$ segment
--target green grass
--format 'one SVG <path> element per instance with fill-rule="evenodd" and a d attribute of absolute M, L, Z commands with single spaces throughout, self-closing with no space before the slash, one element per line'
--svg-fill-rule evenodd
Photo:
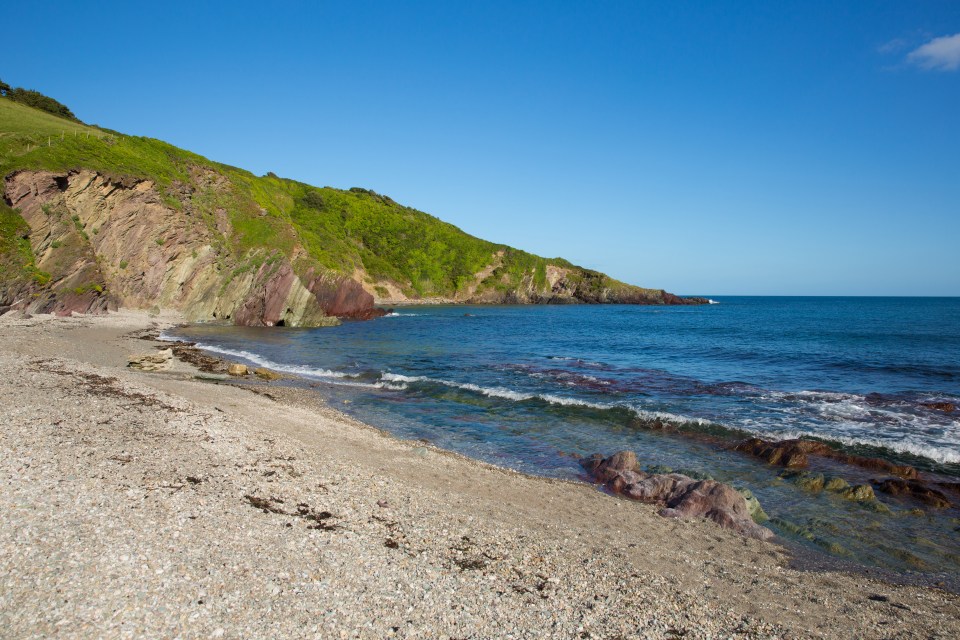
<path fill-rule="evenodd" d="M 47 284 L 50 279 L 50 275 L 37 269 L 35 265 L 34 257 L 28 237 L 29 227 L 19 213 L 0 201 L 0 284 L 11 286 L 35 284 L 42 286 Z"/>
<path fill-rule="evenodd" d="M 542 291 L 546 288 L 546 267 L 550 264 L 576 269 L 579 277 L 593 289 L 630 287 L 595 272 L 583 272 L 561 259 L 547 259 L 471 236 L 429 214 L 398 204 L 388 197 L 365 189 L 317 188 L 270 174 L 259 178 L 246 171 L 218 163 L 155 139 L 124 135 L 66 120 L 0 97 L 0 176 L 21 169 L 61 171 L 84 168 L 117 177 L 152 179 L 165 202 L 176 209 L 193 211 L 208 226 L 229 269 L 258 267 L 276 255 L 293 256 L 298 245 L 306 251 L 295 263 L 296 270 L 328 269 L 348 275 L 361 266 L 375 279 L 394 281 L 409 294 L 427 296 L 452 296 L 473 282 L 475 274 L 489 265 L 495 253 L 503 251 L 503 263 L 479 289 L 506 292 L 526 281 Z M 216 174 L 215 185 L 196 190 L 184 200 L 182 185 L 197 185 L 191 176 L 199 171 Z M 228 239 L 218 233 L 218 211 L 226 212 L 234 232 Z"/>

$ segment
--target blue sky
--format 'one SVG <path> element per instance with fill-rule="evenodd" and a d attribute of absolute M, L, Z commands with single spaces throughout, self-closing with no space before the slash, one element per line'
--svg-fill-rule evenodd
<path fill-rule="evenodd" d="M 4 8 L 5 46 L 0 78 L 12 85 L 38 89 L 66 103 L 81 119 L 132 134 L 152 136 L 261 175 L 268 171 L 321 186 L 365 186 L 444 219 L 475 235 L 602 270 L 623 280 L 686 294 L 879 295 L 960 295 L 960 1 L 941 2 L 435 2 L 140 3 L 63 4 L 11 3 Z"/>

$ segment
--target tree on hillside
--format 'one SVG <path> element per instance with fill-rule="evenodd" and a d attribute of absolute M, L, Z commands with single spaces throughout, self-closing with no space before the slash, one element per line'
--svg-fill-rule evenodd
<path fill-rule="evenodd" d="M 57 116 L 79 122 L 79 119 L 74 115 L 70 109 L 58 101 L 34 90 L 25 89 L 21 87 L 12 88 L 7 84 L 0 80 L 0 94 L 1 94 L 12 100 Z"/>

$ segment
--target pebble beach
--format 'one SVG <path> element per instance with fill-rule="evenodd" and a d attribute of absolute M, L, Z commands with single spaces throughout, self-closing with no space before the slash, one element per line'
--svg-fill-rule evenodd
<path fill-rule="evenodd" d="M 131 355 L 149 353 L 162 344 L 148 338 L 182 321 L 174 315 L 122 311 L 102 317 L 5 316 L 1 317 L 0 398 L 3 408 L 0 466 L 5 491 L 0 492 L 0 636 L 14 638 L 60 637 L 307 638 L 960 638 L 960 597 L 945 589 L 894 584 L 859 572 L 798 570 L 778 543 L 748 539 L 703 519 L 663 519 L 655 506 L 629 502 L 580 483 L 533 477 L 459 456 L 416 441 L 400 440 L 348 417 L 307 391 L 272 382 L 241 386 L 203 374 L 180 360 L 168 371 L 146 372 L 126 367 Z"/>

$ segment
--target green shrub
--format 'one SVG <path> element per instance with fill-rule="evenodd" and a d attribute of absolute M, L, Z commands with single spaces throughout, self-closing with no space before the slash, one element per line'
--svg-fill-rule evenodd
<path fill-rule="evenodd" d="M 13 88 L 0 80 L 0 93 L 11 100 L 46 112 L 56 116 L 79 122 L 71 110 L 61 103 L 39 92 L 22 88 Z"/>
<path fill-rule="evenodd" d="M 305 206 L 319 211 L 323 209 L 325 205 L 325 202 L 322 196 L 318 190 L 308 189 L 302 200 Z"/>

